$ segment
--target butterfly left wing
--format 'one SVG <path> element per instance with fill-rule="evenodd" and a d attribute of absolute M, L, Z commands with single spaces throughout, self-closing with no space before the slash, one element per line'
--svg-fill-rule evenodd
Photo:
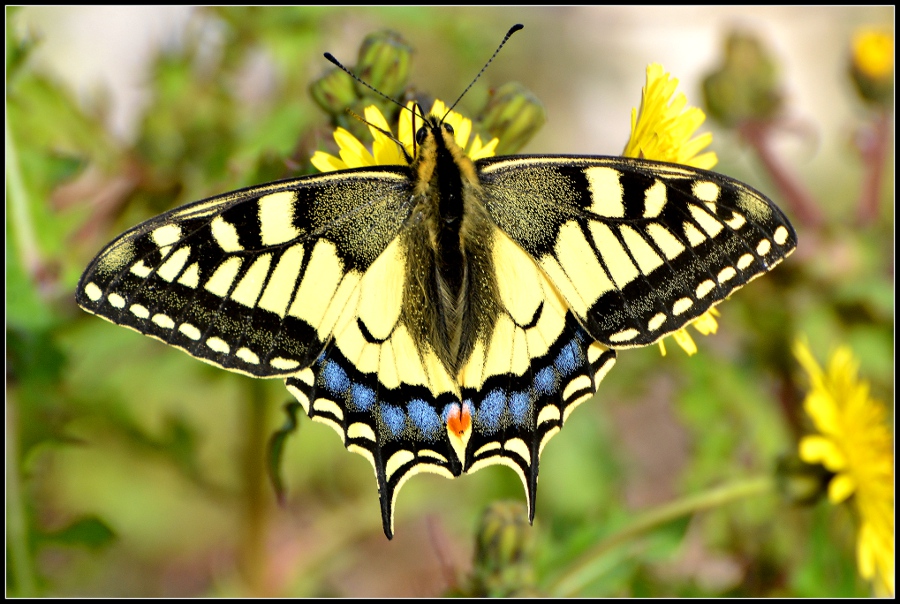
<path fill-rule="evenodd" d="M 409 174 L 399 167 L 382 167 L 287 180 L 251 187 L 182 206 L 151 219 L 123 233 L 101 251 L 84 272 L 76 290 L 76 302 L 87 311 L 174 346 L 205 362 L 256 377 L 284 377 L 312 364 L 330 339 L 335 321 L 360 277 L 399 232 L 408 214 Z"/>
<path fill-rule="evenodd" d="M 447 432 L 445 415 L 459 408 L 459 387 L 430 349 L 411 337 L 404 298 L 410 266 L 403 235 L 410 211 L 410 178 L 407 168 L 394 166 L 358 169 L 277 182 L 238 191 L 179 207 L 136 226 L 110 243 L 84 271 L 75 298 L 85 310 L 181 349 L 204 362 L 256 377 L 281 377 L 312 419 L 335 428 L 346 447 L 368 459 L 376 472 L 386 535 L 391 536 L 395 498 L 402 483 L 418 471 L 428 471 L 452 477 L 463 471 Z"/>
<path fill-rule="evenodd" d="M 450 478 L 461 474 L 464 445 L 453 429 L 452 415 L 466 415 L 460 404 L 459 387 L 428 344 L 415 337 L 415 320 L 410 317 L 420 305 L 407 303 L 410 292 L 411 259 L 406 241 L 410 232 L 408 228 L 391 243 L 362 276 L 359 287 L 352 291 L 337 319 L 331 340 L 313 364 L 285 380 L 287 388 L 298 400 L 311 419 L 329 425 L 339 434 L 348 450 L 360 454 L 373 465 L 377 484 L 384 532 L 389 539 L 393 536 L 394 513 L 398 491 L 410 477 L 421 472 L 430 472 Z"/>
<path fill-rule="evenodd" d="M 781 211 L 763 195 L 738 181 L 712 172 L 672 164 L 616 157 L 591 157 L 517 156 L 477 161 L 487 211 L 496 224 L 534 258 L 591 337 L 615 349 L 648 345 L 692 321 L 738 288 L 777 265 L 797 247 L 794 230 Z"/>

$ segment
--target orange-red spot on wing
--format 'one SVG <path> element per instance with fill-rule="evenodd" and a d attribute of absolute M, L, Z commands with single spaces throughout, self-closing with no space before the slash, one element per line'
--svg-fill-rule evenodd
<path fill-rule="evenodd" d="M 453 404 L 453 408 L 449 412 L 447 418 L 447 428 L 453 433 L 461 437 L 471 425 L 471 415 L 469 405 L 465 405 L 461 407 Z"/>

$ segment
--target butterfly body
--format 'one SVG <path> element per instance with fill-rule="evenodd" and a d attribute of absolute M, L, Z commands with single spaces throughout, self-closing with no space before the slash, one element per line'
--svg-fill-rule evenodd
<path fill-rule="evenodd" d="M 418 149 L 410 165 L 361 168 L 261 185 L 183 206 L 141 224 L 110 243 L 87 268 L 77 288 L 77 302 L 86 310 L 177 347 L 206 362 L 257 377 L 281 377 L 312 419 L 334 427 L 348 449 L 366 457 L 375 469 L 385 533 L 391 537 L 396 494 L 409 477 L 423 470 L 451 477 L 495 464 L 509 465 L 522 479 L 533 518 L 540 453 L 577 405 L 591 397 L 615 360 L 615 349 L 649 344 L 687 324 L 740 286 L 773 267 L 793 250 L 797 238 L 781 212 L 761 194 L 725 176 L 681 166 L 613 157 L 519 156 L 469 160 L 442 119 L 430 115 L 417 135 Z"/>

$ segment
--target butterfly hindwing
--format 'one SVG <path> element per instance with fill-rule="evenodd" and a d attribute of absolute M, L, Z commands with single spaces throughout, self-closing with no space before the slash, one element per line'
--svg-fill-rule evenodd
<path fill-rule="evenodd" d="M 492 227 L 491 248 L 499 310 L 492 326 L 479 341 L 459 376 L 464 405 L 469 405 L 473 413 L 473 431 L 467 447 L 465 470 L 471 472 L 492 464 L 508 465 L 517 473 L 524 485 L 529 507 L 529 517 L 533 518 L 540 455 L 545 445 L 559 430 L 572 411 L 596 392 L 599 382 L 615 362 L 615 352 L 591 338 L 568 309 L 565 301 L 529 255 L 499 229 Z"/>
<path fill-rule="evenodd" d="M 360 454 L 370 462 L 374 470 L 378 488 L 384 530 L 389 539 L 393 534 L 393 516 L 397 494 L 407 479 L 418 472 L 429 472 L 452 478 L 463 471 L 452 449 L 441 410 L 458 406 L 458 398 L 449 387 L 444 392 L 434 392 L 434 385 L 404 382 L 388 387 L 383 382 L 386 369 L 377 367 L 372 374 L 361 371 L 357 360 L 350 361 L 336 343 L 332 342 L 312 366 L 285 380 L 288 389 L 300 402 L 311 419 L 330 425 L 342 439 L 348 450 Z M 419 363 L 419 357 L 415 354 L 396 360 L 407 367 Z M 378 355 L 388 363 L 392 354 L 386 346 Z"/>
<path fill-rule="evenodd" d="M 494 222 L 537 261 L 592 337 L 616 349 L 649 344 L 687 324 L 738 288 L 783 260 L 796 246 L 796 233 L 779 209 L 760 193 L 728 177 L 698 169 L 637 159 L 594 157 L 519 157 L 482 159 L 477 163 L 485 195 L 485 205 Z"/>
<path fill-rule="evenodd" d="M 329 425 L 339 434 L 348 449 L 360 454 L 372 464 L 378 485 L 384 531 L 390 537 L 393 533 L 393 513 L 398 492 L 405 481 L 418 472 L 430 472 L 453 478 L 462 472 L 463 447 L 448 429 L 449 415 L 462 412 L 457 383 L 429 345 L 417 337 L 417 315 L 403 302 L 416 292 L 415 271 L 410 265 L 410 235 L 416 228 L 411 226 L 393 240 L 364 274 L 347 299 L 335 324 L 331 341 L 312 366 L 285 380 L 287 388 L 298 400 L 312 419 Z"/>
<path fill-rule="evenodd" d="M 511 467 L 522 480 L 533 518 L 540 454 L 549 439 L 557 433 L 574 408 L 595 393 L 600 381 L 615 361 L 615 352 L 591 338 L 568 309 L 567 304 L 529 255 L 494 226 L 487 225 L 486 267 L 492 278 L 472 285 L 473 304 L 492 307 L 489 323 L 469 325 L 476 333 L 474 348 L 457 375 L 451 375 L 432 348 L 411 335 L 419 318 L 430 313 L 408 312 L 408 307 L 433 305 L 419 290 L 409 259 L 426 253 L 417 247 L 416 225 L 411 225 L 393 241 L 363 276 L 358 292 L 349 297 L 335 326 L 333 339 L 313 365 L 285 381 L 312 419 L 333 427 L 349 450 L 362 454 L 373 466 L 378 486 L 385 533 L 391 537 L 397 493 L 408 478 L 422 471 L 452 477 L 497 463 Z M 417 301 L 401 308 L 400 299 Z M 366 287 L 367 283 L 377 284 L 377 292 Z"/>

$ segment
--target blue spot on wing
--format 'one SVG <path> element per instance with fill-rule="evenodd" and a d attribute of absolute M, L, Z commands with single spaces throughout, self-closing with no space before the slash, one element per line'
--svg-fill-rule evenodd
<path fill-rule="evenodd" d="M 517 425 L 521 425 L 525 423 L 531 406 L 530 397 L 527 392 L 514 392 L 509 398 L 509 408 L 514 421 Z"/>
<path fill-rule="evenodd" d="M 482 430 L 489 434 L 497 431 L 500 427 L 502 413 L 506 405 L 506 395 L 502 390 L 496 389 L 490 392 L 482 401 L 477 413 L 476 420 Z"/>
<path fill-rule="evenodd" d="M 554 362 L 555 366 L 562 376 L 567 376 L 575 372 L 584 361 L 583 353 L 577 341 L 574 339 L 561 349 Z"/>
<path fill-rule="evenodd" d="M 406 415 L 401 408 L 393 405 L 383 404 L 380 407 L 381 418 L 393 437 L 397 437 L 403 430 L 405 425 Z"/>
<path fill-rule="evenodd" d="M 354 383 L 350 389 L 350 400 L 353 405 L 364 412 L 368 410 L 376 403 L 376 395 L 373 389 L 363 385 Z"/>
<path fill-rule="evenodd" d="M 407 404 L 407 410 L 410 418 L 415 426 L 423 433 L 426 438 L 430 440 L 439 434 L 442 426 L 441 420 L 434 408 L 425 401 L 420 399 L 414 399 Z"/>
<path fill-rule="evenodd" d="M 345 370 L 337 363 L 333 361 L 327 361 L 322 369 L 321 374 L 325 386 L 332 394 L 344 394 L 350 388 L 351 384 L 350 380 Z"/>
<path fill-rule="evenodd" d="M 547 395 L 555 394 L 558 390 L 558 378 L 557 374 L 552 367 L 546 367 L 535 373 L 534 380 L 534 389 L 538 394 Z"/>

